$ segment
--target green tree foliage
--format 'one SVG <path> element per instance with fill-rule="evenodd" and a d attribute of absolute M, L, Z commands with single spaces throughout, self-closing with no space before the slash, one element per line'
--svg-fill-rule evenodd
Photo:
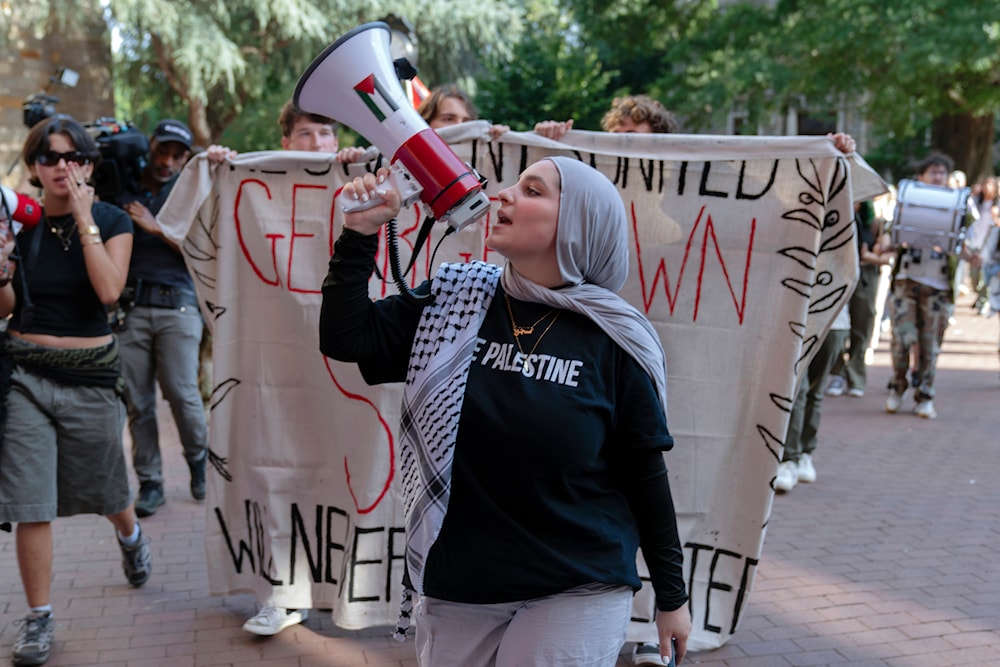
<path fill-rule="evenodd" d="M 652 93 L 685 119 L 685 129 L 693 131 L 722 126 L 727 112 L 737 107 L 748 113 L 748 129 L 795 108 L 823 114 L 850 103 L 870 122 L 886 168 L 904 174 L 907 162 L 933 149 L 946 151 L 973 177 L 991 169 L 990 149 L 994 139 L 995 116 L 1000 104 L 1000 15 L 995 4 L 949 0 L 788 0 L 764 1 L 676 0 L 667 4 L 652 0 L 562 0 L 583 32 L 582 42 L 597 49 L 604 63 L 616 70 L 611 89 Z"/>
<path fill-rule="evenodd" d="M 511 58 L 495 57 L 487 62 L 487 73 L 480 82 L 476 99 L 482 116 L 510 125 L 514 130 L 529 130 L 540 120 L 573 118 L 577 128 L 599 129 L 601 118 L 611 100 L 609 88 L 614 72 L 605 68 L 596 51 L 585 43 L 577 26 L 561 13 L 552 0 L 532 0 L 526 8 L 524 36 L 517 46 L 515 55 Z"/>
<path fill-rule="evenodd" d="M 665 102 L 669 91 L 663 83 L 670 80 L 668 74 L 686 64 L 689 52 L 688 42 L 696 36 L 704 23 L 717 12 L 717 0 L 675 0 L 668 2 L 661 0 L 560 0 L 560 5 L 573 14 L 573 22 L 579 27 L 582 42 L 598 52 L 599 59 L 615 72 L 609 84 L 610 90 L 617 94 L 649 94 Z"/>
<path fill-rule="evenodd" d="M 359 24 L 384 18 L 392 12 L 413 22 L 418 40 L 421 75 L 424 80 L 460 80 L 480 72 L 478 53 L 505 54 L 520 25 L 518 6 L 498 0 L 484 0 L 475 4 L 433 0 L 370 1 L 354 0 L 240 0 L 207 3 L 196 0 L 110 0 L 110 21 L 120 39 L 116 72 L 122 112 L 145 128 L 166 115 L 186 118 L 202 144 L 217 141 L 232 124 L 234 130 L 226 134 L 232 146 L 242 150 L 271 148 L 277 144 L 276 118 L 279 107 L 290 97 L 297 79 L 312 59 L 335 38 Z"/>

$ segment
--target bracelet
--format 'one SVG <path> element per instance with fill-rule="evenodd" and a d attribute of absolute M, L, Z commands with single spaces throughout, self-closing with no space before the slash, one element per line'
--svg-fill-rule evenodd
<path fill-rule="evenodd" d="M 90 245 L 94 245 L 101 244 L 103 240 L 100 235 L 94 234 L 88 234 L 81 236 L 81 245 L 85 246 Z"/>

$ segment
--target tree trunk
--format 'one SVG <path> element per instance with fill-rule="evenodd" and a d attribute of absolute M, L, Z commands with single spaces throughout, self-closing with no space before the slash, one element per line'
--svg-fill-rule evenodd
<path fill-rule="evenodd" d="M 193 133 L 195 146 L 202 149 L 207 149 L 213 142 L 213 138 L 207 116 L 207 109 L 205 104 L 196 99 L 188 98 L 189 106 L 188 123 Z"/>
<path fill-rule="evenodd" d="M 943 152 L 955 160 L 955 168 L 966 172 L 969 186 L 984 176 L 992 173 L 993 163 L 993 145 L 995 134 L 995 114 L 975 116 L 971 114 L 946 114 L 934 119 L 932 127 L 932 145 L 934 149 Z"/>

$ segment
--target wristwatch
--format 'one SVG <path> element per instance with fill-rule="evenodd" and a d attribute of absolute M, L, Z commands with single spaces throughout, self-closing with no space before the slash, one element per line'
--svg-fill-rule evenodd
<path fill-rule="evenodd" d="M 81 236 L 101 236 L 100 228 L 95 224 L 91 224 L 84 228 Z"/>

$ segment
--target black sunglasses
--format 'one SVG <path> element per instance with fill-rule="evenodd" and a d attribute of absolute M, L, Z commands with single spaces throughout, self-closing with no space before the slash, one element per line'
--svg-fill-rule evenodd
<path fill-rule="evenodd" d="M 58 164 L 60 160 L 64 160 L 68 163 L 72 162 L 82 166 L 88 164 L 93 160 L 93 155 L 79 151 L 73 151 L 62 153 L 50 150 L 40 152 L 37 158 L 38 163 L 45 166 L 54 166 Z"/>

